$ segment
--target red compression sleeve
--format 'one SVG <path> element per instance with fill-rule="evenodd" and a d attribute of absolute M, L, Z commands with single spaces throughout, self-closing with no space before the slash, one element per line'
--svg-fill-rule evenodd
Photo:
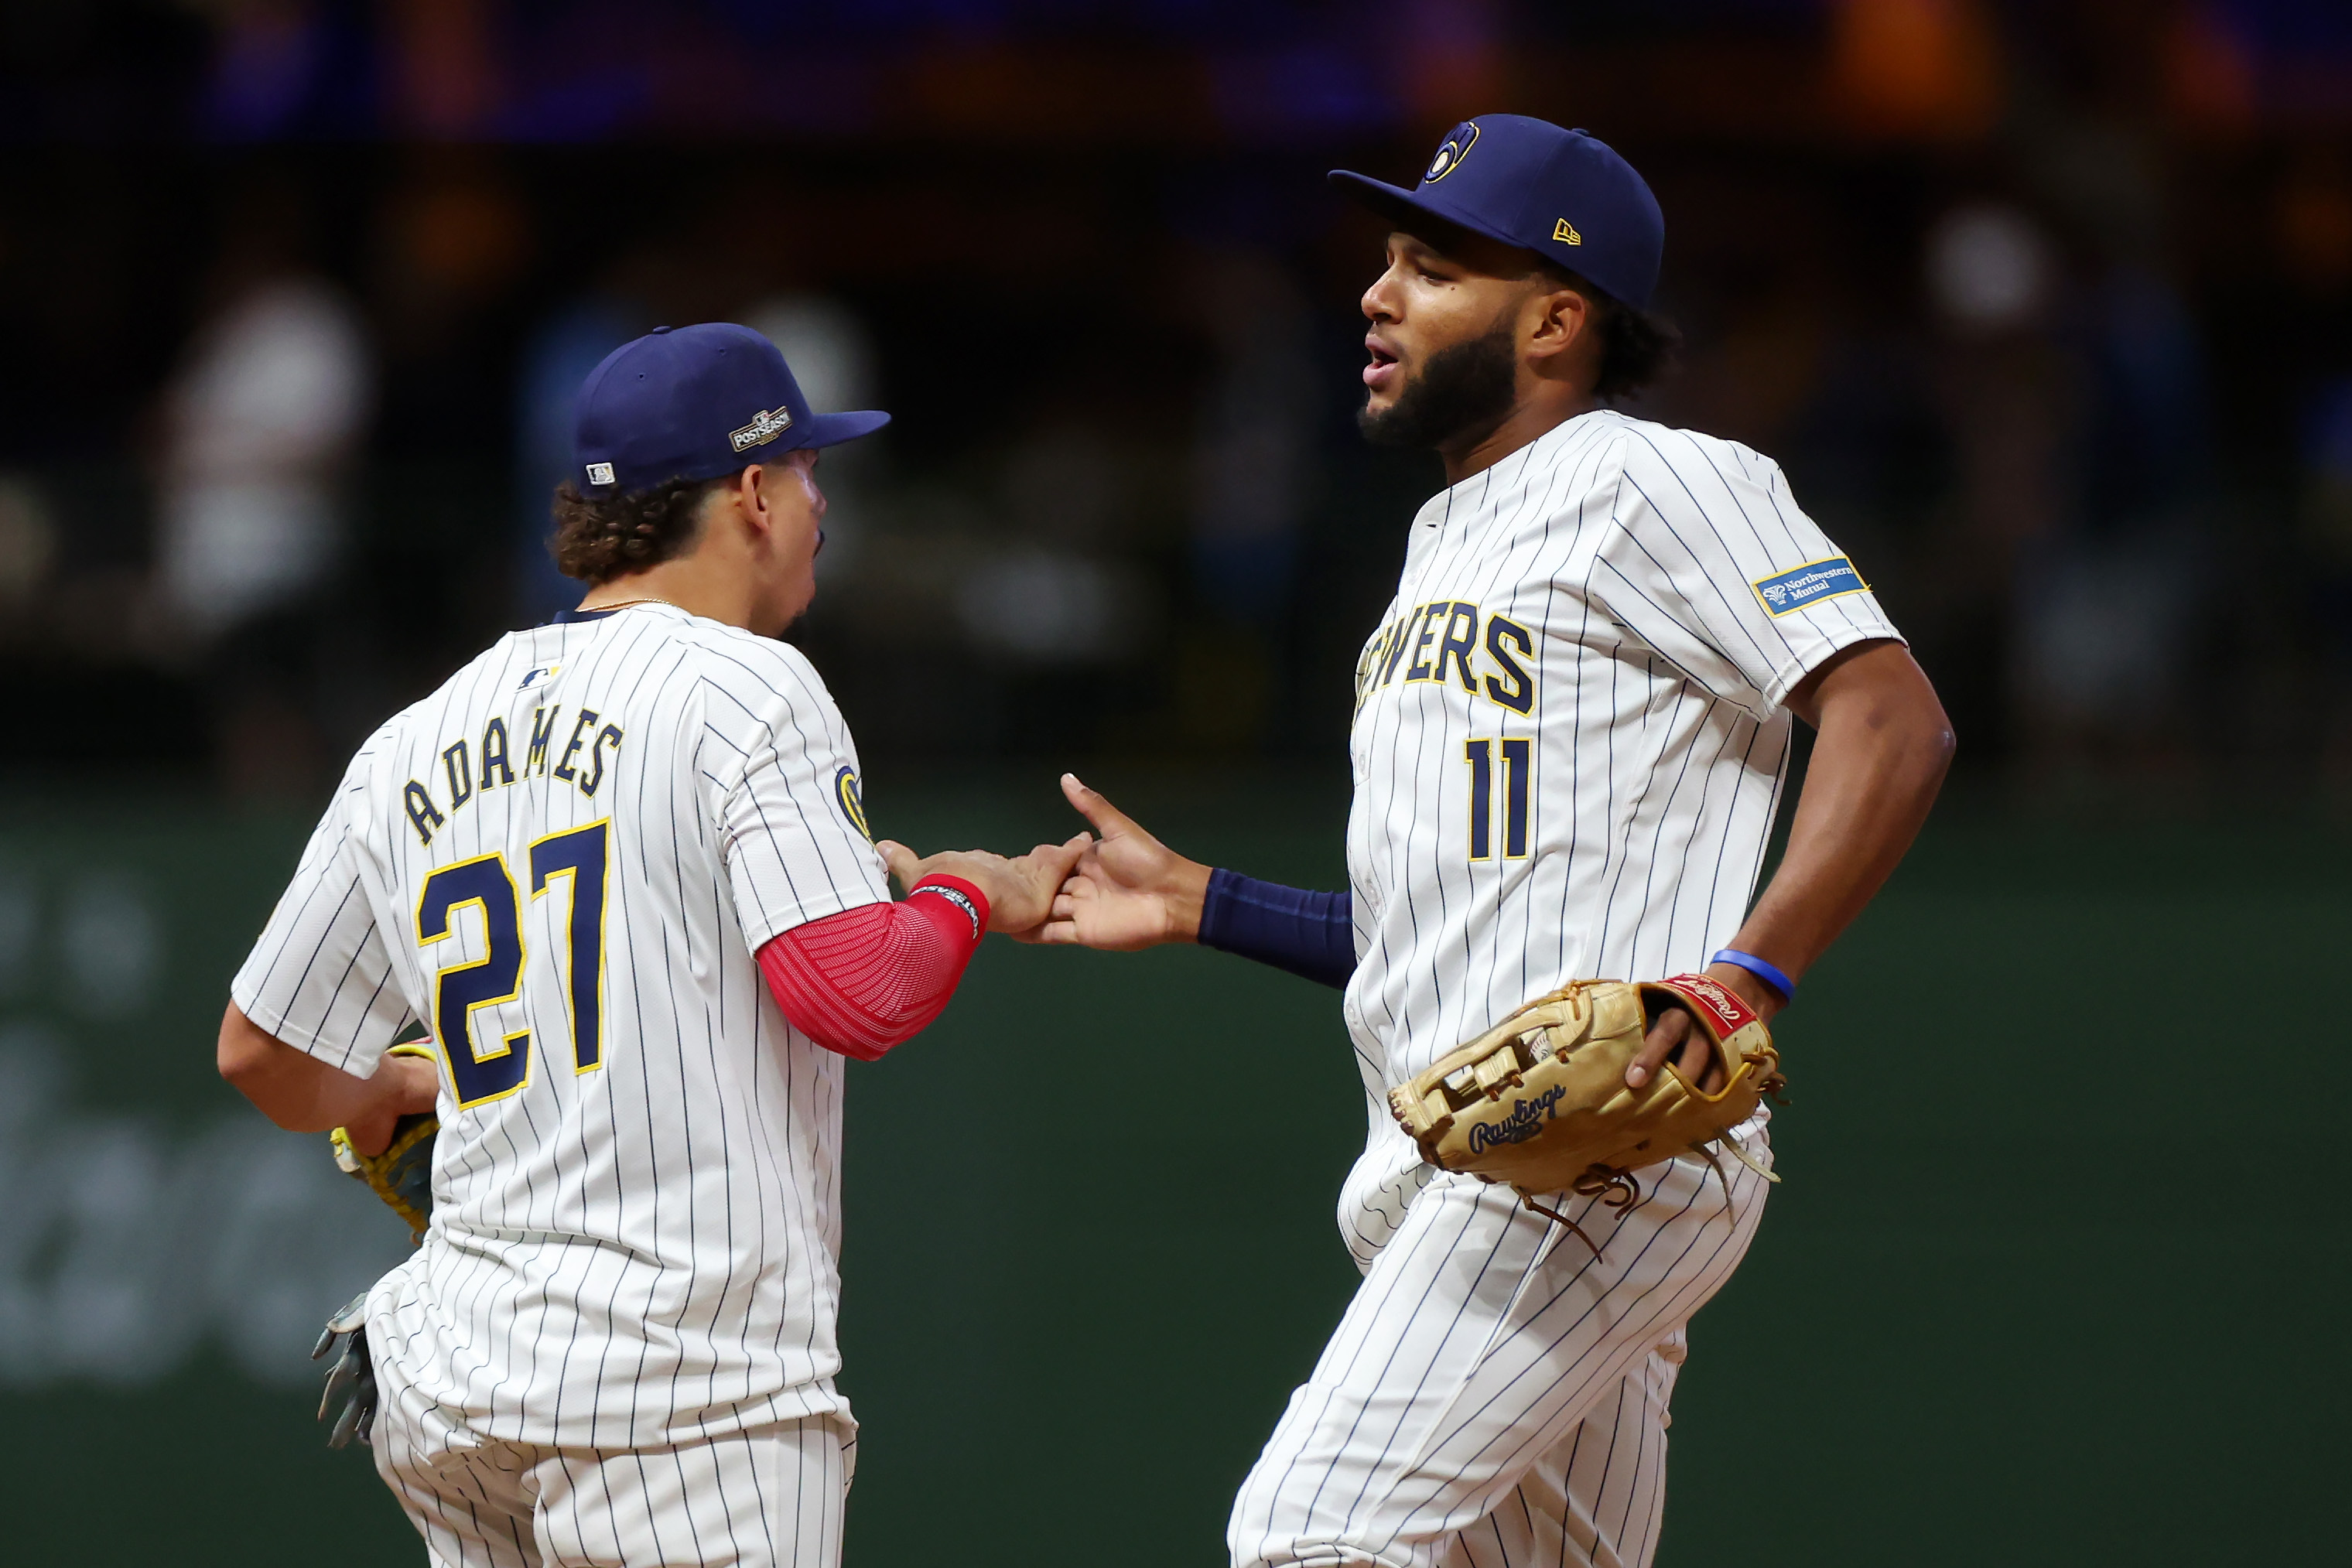
<path fill-rule="evenodd" d="M 990 904 L 976 886 L 957 877 L 924 877 L 901 903 L 864 905 L 795 927 L 762 946 L 758 960 L 777 1003 L 795 1027 L 823 1048 L 869 1061 L 920 1031 L 945 1008 L 986 927 Z"/>

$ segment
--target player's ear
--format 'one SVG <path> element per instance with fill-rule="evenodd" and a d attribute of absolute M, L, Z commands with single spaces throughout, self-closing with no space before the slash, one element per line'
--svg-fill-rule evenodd
<path fill-rule="evenodd" d="M 764 527 L 769 508 L 766 489 L 768 476 L 765 465 L 754 464 L 746 466 L 738 476 L 732 495 L 747 520 Z"/>
<path fill-rule="evenodd" d="M 1536 317 L 1523 350 L 1530 368 L 1541 378 L 1580 383 L 1595 377 L 1602 352 L 1601 309 L 1581 291 L 1560 285 L 1545 287 L 1531 304 Z"/>
<path fill-rule="evenodd" d="M 1547 360 L 1566 353 L 1591 330 L 1596 322 L 1590 302 L 1577 290 L 1542 279 L 1538 274 L 1538 288 L 1531 297 L 1528 307 L 1534 316 L 1526 346 L 1530 356 Z"/>

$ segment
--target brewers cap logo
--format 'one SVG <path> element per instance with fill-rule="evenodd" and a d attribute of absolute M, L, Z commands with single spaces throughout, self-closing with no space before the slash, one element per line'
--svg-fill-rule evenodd
<path fill-rule="evenodd" d="M 793 422 L 789 410 L 782 407 L 772 411 L 761 411 L 745 425 L 730 433 L 730 438 L 734 451 L 739 454 L 751 447 L 772 441 L 790 427 Z"/>
<path fill-rule="evenodd" d="M 853 827 L 870 841 L 872 835 L 865 812 L 858 777 L 853 769 L 845 766 L 837 770 L 834 782 L 837 803 Z"/>
<path fill-rule="evenodd" d="M 1464 122 L 1450 134 L 1435 153 L 1423 177 L 1423 183 L 1434 183 L 1443 179 L 1455 169 L 1475 144 L 1479 133 L 1475 122 Z"/>

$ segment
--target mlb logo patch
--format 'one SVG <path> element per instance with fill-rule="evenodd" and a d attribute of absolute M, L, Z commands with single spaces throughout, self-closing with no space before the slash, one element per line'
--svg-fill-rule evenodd
<path fill-rule="evenodd" d="M 590 484 L 598 486 L 614 484 L 615 480 L 614 465 L 607 461 L 586 465 L 586 474 Z"/>
<path fill-rule="evenodd" d="M 1846 558 L 1839 557 L 1815 561 L 1751 583 L 1751 588 L 1769 614 L 1777 617 L 1841 595 L 1867 591 L 1868 586 Z"/>

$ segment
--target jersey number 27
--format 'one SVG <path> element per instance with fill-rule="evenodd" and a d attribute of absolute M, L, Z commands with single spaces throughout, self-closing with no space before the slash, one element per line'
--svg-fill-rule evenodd
<path fill-rule="evenodd" d="M 502 853 L 494 852 L 438 869 L 426 879 L 420 898 L 416 928 L 420 945 L 428 947 L 449 937 L 457 913 L 471 904 L 481 910 L 487 946 L 485 957 L 439 970 L 435 989 L 433 1030 L 447 1066 L 457 1104 L 468 1107 L 510 1095 L 529 1082 L 530 1038 L 528 1030 L 486 1039 L 477 1037 L 475 1013 L 519 1000 L 528 956 L 522 934 L 520 893 Z M 586 1073 L 602 1064 L 601 1006 L 609 820 L 541 838 L 528 848 L 531 898 L 541 898 L 562 878 L 568 902 L 563 923 L 568 939 L 570 1010 L 575 1070 Z"/>

